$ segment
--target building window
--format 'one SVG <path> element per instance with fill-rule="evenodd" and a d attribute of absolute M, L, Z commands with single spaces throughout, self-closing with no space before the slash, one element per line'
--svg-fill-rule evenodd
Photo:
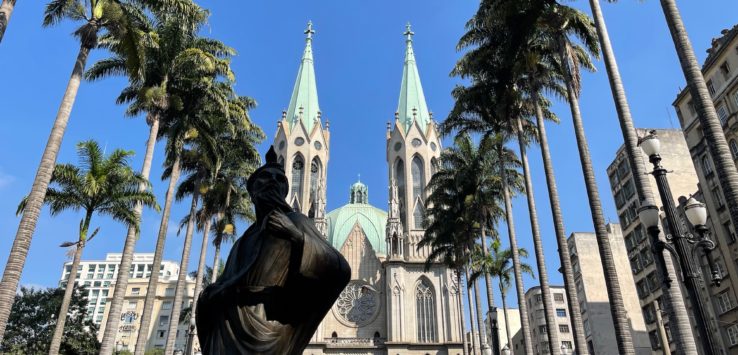
<path fill-rule="evenodd" d="M 636 248 L 637 246 L 637 242 L 635 237 L 633 233 L 626 235 L 624 239 L 627 250 L 630 251 Z"/>
<path fill-rule="evenodd" d="M 171 309 L 172 305 L 172 301 L 164 301 L 162 304 L 161 309 L 163 310 L 167 310 Z"/>
<path fill-rule="evenodd" d="M 693 101 L 691 99 L 688 103 L 688 106 L 689 112 L 693 115 L 697 114 L 696 113 L 696 108 Z"/>
<path fill-rule="evenodd" d="M 588 336 L 591 334 L 591 328 L 587 319 L 586 318 L 583 322 L 583 324 L 585 331 L 585 335 Z"/>
<path fill-rule="evenodd" d="M 540 294 L 536 294 L 535 297 L 535 303 L 538 304 L 542 303 L 542 295 Z"/>
<path fill-rule="evenodd" d="M 736 91 L 733 95 L 734 101 L 737 107 L 738 105 L 738 91 Z"/>
<path fill-rule="evenodd" d="M 734 324 L 734 325 L 729 326 L 726 330 L 728 336 L 729 346 L 733 346 L 738 344 L 738 324 Z"/>
<path fill-rule="evenodd" d="M 633 273 L 636 274 L 642 271 L 643 267 L 642 267 L 640 259 L 638 255 L 635 255 L 634 257 L 630 259 L 630 262 Z"/>
<path fill-rule="evenodd" d="M 567 316 L 566 311 L 566 309 L 558 308 L 556 310 L 557 317 L 565 317 Z"/>
<path fill-rule="evenodd" d="M 403 223 L 407 223 L 406 216 L 406 210 L 407 206 L 406 201 L 406 192 L 405 187 L 406 187 L 404 163 L 402 159 L 397 159 L 395 166 L 395 173 L 394 175 L 398 190 L 399 204 L 400 218 Z"/>
<path fill-rule="evenodd" d="M 731 230 L 730 226 L 730 222 L 725 222 L 727 223 L 723 224 L 723 227 L 727 236 L 728 236 L 728 244 L 732 244 L 736 242 L 736 237 L 735 233 Z"/>
<path fill-rule="evenodd" d="M 302 155 L 298 154 L 294 156 L 292 166 L 292 179 L 291 194 L 293 199 L 296 199 L 296 201 L 301 201 L 302 197 L 302 184 L 304 177 L 304 170 L 305 163 Z M 293 205 L 293 208 L 298 207 Z"/>
<path fill-rule="evenodd" d="M 734 139 L 731 139 L 729 143 L 729 144 L 733 159 L 736 160 L 734 159 L 738 158 L 738 145 Z"/>
<path fill-rule="evenodd" d="M 732 309 L 733 309 L 734 305 L 729 293 L 729 290 L 727 290 L 722 292 L 716 296 L 716 301 L 719 314 L 722 314 Z"/>
<path fill-rule="evenodd" d="M 703 172 L 705 176 L 709 176 L 713 173 L 713 169 L 710 161 L 708 156 L 706 155 L 701 158 Z"/>
<path fill-rule="evenodd" d="M 725 204 L 721 193 L 719 189 L 720 188 L 716 186 L 712 191 L 713 197 L 714 198 L 718 208 L 723 208 Z"/>
<path fill-rule="evenodd" d="M 562 324 L 560 325 L 559 326 L 559 332 L 562 333 L 569 333 L 570 331 L 570 329 L 568 325 L 566 324 Z"/>
<path fill-rule="evenodd" d="M 425 279 L 421 279 L 415 289 L 416 305 L 417 331 L 417 337 L 419 342 L 425 343 L 436 342 L 436 329 L 435 300 L 433 288 L 429 281 Z"/>
<path fill-rule="evenodd" d="M 707 84 L 708 90 L 710 94 L 714 96 L 716 92 L 714 85 L 711 79 L 709 80 L 708 80 L 706 84 Z"/>
<path fill-rule="evenodd" d="M 573 349 L 573 345 L 571 341 L 562 341 L 562 347 L 564 347 L 568 349 Z"/>
<path fill-rule="evenodd" d="M 644 267 L 650 265 L 653 261 L 653 256 L 652 252 L 649 247 L 644 249 L 640 251 L 641 259 L 641 260 Z"/>
<path fill-rule="evenodd" d="M 730 71 L 730 66 L 728 62 L 726 61 L 720 66 L 720 70 L 723 75 L 724 78 L 727 79 L 729 75 Z"/>
<path fill-rule="evenodd" d="M 132 310 L 137 308 L 138 301 L 128 301 L 127 308 L 127 309 Z"/>
<path fill-rule="evenodd" d="M 650 286 L 648 280 L 648 278 L 644 278 L 636 284 L 637 288 L 637 292 L 640 298 L 642 299 L 647 297 L 650 293 Z"/>
<path fill-rule="evenodd" d="M 728 112 L 726 107 L 723 103 L 723 105 L 718 106 L 716 111 L 722 125 L 725 125 L 727 121 L 728 117 Z"/>
<path fill-rule="evenodd" d="M 316 210 L 318 208 L 317 201 L 321 196 L 317 196 L 318 191 L 318 187 L 322 176 L 322 165 L 318 157 L 314 157 L 311 163 L 310 182 L 310 208 L 308 216 L 309 217 L 314 219 Z M 365 201 L 362 203 L 366 203 L 369 201 Z"/>
<path fill-rule="evenodd" d="M 140 288 L 136 287 L 131 289 L 131 295 L 140 295 Z"/>
<path fill-rule="evenodd" d="M 166 331 L 167 330 L 160 330 L 157 332 L 158 338 L 160 338 L 161 339 L 165 337 Z"/>
<path fill-rule="evenodd" d="M 423 162 L 419 156 L 415 156 L 412 160 L 411 170 L 413 182 L 413 194 L 412 196 L 415 201 L 419 197 L 422 199 L 425 186 L 424 175 L 424 167 Z"/>
<path fill-rule="evenodd" d="M 543 325 L 539 326 L 539 334 L 547 334 L 547 327 L 546 325 Z"/>
<path fill-rule="evenodd" d="M 159 326 L 162 327 L 167 326 L 169 322 L 169 316 L 167 315 L 161 315 L 159 319 Z"/>
<path fill-rule="evenodd" d="M 661 348 L 659 336 L 656 330 L 649 332 L 649 337 L 651 345 L 652 350 L 657 350 Z"/>
<path fill-rule="evenodd" d="M 650 324 L 656 321 L 656 317 L 654 305 L 652 303 L 647 305 L 647 306 L 642 308 L 643 313 L 645 322 L 648 324 Z"/>
<path fill-rule="evenodd" d="M 554 293 L 554 300 L 557 302 L 564 302 L 564 295 L 561 293 Z"/>
<path fill-rule="evenodd" d="M 657 275 L 656 272 L 651 272 L 647 277 L 648 282 L 650 285 L 650 291 L 654 291 L 660 287 L 660 283 Z"/>

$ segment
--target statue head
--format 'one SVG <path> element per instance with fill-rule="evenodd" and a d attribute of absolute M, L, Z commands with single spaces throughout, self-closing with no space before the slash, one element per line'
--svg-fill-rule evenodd
<path fill-rule="evenodd" d="M 257 210 L 264 208 L 270 208 L 285 207 L 291 210 L 285 199 L 289 190 L 289 184 L 283 168 L 281 164 L 277 162 L 277 156 L 272 145 L 266 155 L 266 163 L 255 171 L 251 175 L 247 181 L 247 190 Z"/>

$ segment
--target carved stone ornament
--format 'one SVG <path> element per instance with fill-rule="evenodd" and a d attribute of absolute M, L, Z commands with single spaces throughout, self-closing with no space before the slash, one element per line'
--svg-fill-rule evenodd
<path fill-rule="evenodd" d="M 358 327 L 365 325 L 373 321 L 377 314 L 379 309 L 379 295 L 377 291 L 367 284 L 360 281 L 352 281 L 340 294 L 334 308 L 334 314 L 340 322 L 347 326 Z"/>

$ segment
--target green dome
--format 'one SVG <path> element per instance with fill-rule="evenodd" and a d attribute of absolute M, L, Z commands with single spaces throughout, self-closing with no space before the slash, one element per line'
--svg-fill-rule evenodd
<path fill-rule="evenodd" d="M 363 183 L 357 182 L 351 186 L 350 203 L 336 209 L 328 213 L 326 217 L 328 225 L 328 240 L 336 249 L 340 250 L 345 242 L 354 225 L 359 224 L 366 236 L 375 252 L 378 254 L 386 255 L 385 236 L 386 231 L 387 213 L 384 211 L 368 204 L 368 189 Z"/>

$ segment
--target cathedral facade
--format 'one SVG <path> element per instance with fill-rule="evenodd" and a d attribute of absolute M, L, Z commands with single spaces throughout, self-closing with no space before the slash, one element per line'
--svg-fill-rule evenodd
<path fill-rule="evenodd" d="M 451 270 L 442 264 L 435 264 L 426 272 L 425 263 L 429 250 L 416 247 L 423 235 L 426 187 L 437 166 L 441 148 L 440 137 L 424 97 L 412 45 L 412 33 L 408 24 L 405 34 L 406 48 L 399 102 L 394 123 L 388 123 L 386 141 L 388 184 L 387 212 L 369 204 L 367 186 L 359 181 L 350 187 L 348 204 L 326 213 L 326 186 L 330 144 L 329 124 L 321 119 L 313 61 L 312 43 L 314 31 L 308 23 L 305 47 L 288 109 L 282 113 L 273 144 L 290 182 L 290 190 L 287 200 L 294 208 L 309 216 L 330 243 L 345 256 L 352 269 L 351 280 L 317 330 L 304 354 L 405 354 L 462 355 L 462 328 L 460 323 L 459 286 Z"/>

